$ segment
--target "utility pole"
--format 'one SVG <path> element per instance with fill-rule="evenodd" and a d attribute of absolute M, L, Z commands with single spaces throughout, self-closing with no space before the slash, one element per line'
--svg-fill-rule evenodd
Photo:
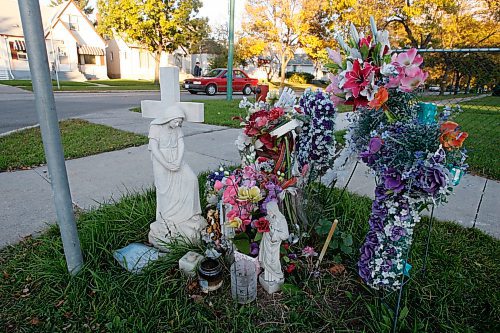
<path fill-rule="evenodd" d="M 227 78 L 227 100 L 230 101 L 232 100 L 232 95 L 233 91 L 232 87 L 233 81 L 233 64 L 234 42 L 234 22 L 235 4 L 235 0 L 229 0 L 229 45 L 228 55 Z"/>
<path fill-rule="evenodd" d="M 35 98 L 35 107 L 40 125 L 45 154 L 47 162 L 58 222 L 68 269 L 71 275 L 76 275 L 81 269 L 83 265 L 83 259 L 75 221 L 73 211 L 71 196 L 68 180 L 55 105 L 43 28 L 42 24 L 39 0 L 18 0 L 23 29 L 27 47 L 28 58 Z"/>

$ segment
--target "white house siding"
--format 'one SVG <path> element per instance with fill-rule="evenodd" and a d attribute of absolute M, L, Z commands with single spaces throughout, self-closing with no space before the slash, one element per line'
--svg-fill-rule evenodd
<path fill-rule="evenodd" d="M 84 45 L 100 48 L 104 54 L 105 50 L 106 44 L 96 32 L 94 28 L 81 13 L 74 3 L 71 3 L 60 17 L 60 19 L 54 28 L 63 29 L 73 36 L 73 43 L 78 43 L 78 45 Z M 78 55 L 76 58 L 76 62 L 80 71 L 88 78 L 103 79 L 107 78 L 107 74 L 106 59 L 105 55 L 101 56 L 95 56 L 95 64 L 83 64 L 82 57 L 80 54 L 80 65 L 78 65 Z M 77 18 L 77 22 L 72 24 L 78 26 L 74 29 L 71 29 L 70 19 Z M 72 56 L 74 56 L 77 51 L 76 44 L 72 44 L 76 46 L 71 49 Z M 59 36 L 55 32 L 53 36 Z M 74 65 L 75 61 L 70 63 Z M 67 40 L 69 41 L 69 36 Z"/>
<path fill-rule="evenodd" d="M 96 57 L 96 65 L 78 65 L 78 52 L 77 45 L 86 45 L 99 48 L 105 53 L 105 43 L 96 32 L 91 24 L 83 15 L 73 2 L 69 2 L 56 7 L 41 6 L 43 21 L 45 28 L 46 45 L 49 64 L 49 68 L 55 73 L 55 57 L 59 55 L 59 63 L 58 70 L 62 75 L 63 79 L 71 79 L 84 80 L 85 78 L 79 70 L 89 78 L 107 78 L 107 74 L 105 57 Z M 0 11 L 0 72 L 4 66 L 17 79 L 30 79 L 29 62 L 18 55 L 11 49 L 10 44 L 16 41 L 24 41 L 23 33 L 19 16 L 17 2 L 9 0 L 0 0 L 0 4 L 5 3 L 9 10 Z M 77 30 L 70 29 L 70 15 L 77 20 Z M 52 31 L 48 26 L 53 25 Z M 20 52 L 23 57 L 25 52 Z M 57 17 L 56 12 L 61 14 Z"/>
<path fill-rule="evenodd" d="M 106 56 L 108 67 L 108 76 L 115 79 L 148 80 L 153 80 L 155 72 L 155 61 L 153 53 L 131 43 L 127 43 L 121 37 L 114 37 L 116 38 L 108 41 L 106 49 Z M 178 66 L 180 70 L 180 78 L 181 80 L 190 75 L 193 65 L 191 56 L 185 56 L 178 52 L 175 54 L 168 54 L 164 52 L 161 56 L 160 61 L 160 66 Z"/>

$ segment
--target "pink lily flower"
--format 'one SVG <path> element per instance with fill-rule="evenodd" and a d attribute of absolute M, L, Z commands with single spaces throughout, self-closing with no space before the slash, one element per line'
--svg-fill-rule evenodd
<path fill-rule="evenodd" d="M 418 55 L 417 54 L 417 49 L 413 48 L 406 52 L 398 54 L 394 54 L 392 57 L 391 61 L 393 64 L 396 63 L 404 67 L 408 67 L 412 65 L 419 66 L 422 64 L 423 60 L 422 56 Z"/>
<path fill-rule="evenodd" d="M 345 102 L 344 92 L 343 91 L 339 86 L 340 84 L 339 77 L 330 73 L 329 72 L 328 77 L 331 83 L 326 87 L 325 91 L 330 94 L 330 98 L 334 104 L 336 106 Z"/>
<path fill-rule="evenodd" d="M 366 61 L 361 68 L 361 62 L 358 60 L 354 60 L 352 70 L 346 73 L 345 77 L 346 81 L 342 88 L 351 90 L 353 98 L 357 98 L 362 90 L 364 90 L 366 86 L 370 83 L 370 74 L 373 70 L 373 66 Z"/>
<path fill-rule="evenodd" d="M 413 77 L 407 76 L 402 79 L 401 80 L 401 84 L 399 88 L 403 91 L 408 92 L 410 92 L 414 90 L 424 83 L 428 76 L 428 73 L 424 72 L 421 70 Z"/>

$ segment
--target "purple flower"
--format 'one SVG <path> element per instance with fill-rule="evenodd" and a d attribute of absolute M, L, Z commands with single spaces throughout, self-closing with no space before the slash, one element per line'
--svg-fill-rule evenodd
<path fill-rule="evenodd" d="M 402 237 L 406 235 L 406 232 L 404 228 L 398 226 L 394 226 L 391 231 L 391 237 L 390 237 L 392 241 L 399 241 Z"/>
<path fill-rule="evenodd" d="M 401 192 L 404 188 L 404 183 L 401 178 L 401 174 L 395 169 L 393 168 L 389 168 L 383 173 L 384 183 L 385 187 L 389 190 L 391 190 L 397 193 Z"/>
<path fill-rule="evenodd" d="M 368 151 L 362 152 L 360 155 L 361 159 L 368 165 L 373 165 L 377 159 L 377 156 L 375 156 L 381 149 L 383 142 L 381 138 L 379 137 L 372 137 L 370 140 L 369 144 Z"/>
<path fill-rule="evenodd" d="M 293 253 L 289 254 L 288 253 L 288 258 L 292 260 L 296 260 L 297 259 L 297 255 Z"/>
<path fill-rule="evenodd" d="M 381 267 L 384 272 L 388 272 L 392 267 L 392 260 L 388 259 L 386 259 L 382 265 Z"/>
<path fill-rule="evenodd" d="M 259 254 L 259 247 L 258 243 L 254 242 L 253 241 L 250 245 L 250 256 L 255 257 Z"/>
<path fill-rule="evenodd" d="M 375 190 L 375 197 L 377 201 L 383 201 L 388 197 L 387 192 L 387 191 L 383 185 L 378 185 Z"/>
<path fill-rule="evenodd" d="M 434 195 L 442 188 L 446 186 L 446 177 L 443 171 L 438 167 L 430 167 L 425 170 L 420 174 L 418 178 L 419 184 L 422 190 L 432 195 Z"/>

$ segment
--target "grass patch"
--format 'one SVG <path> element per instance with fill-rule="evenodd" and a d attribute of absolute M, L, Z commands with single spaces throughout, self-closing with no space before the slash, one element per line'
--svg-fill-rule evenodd
<path fill-rule="evenodd" d="M 52 82 L 54 91 L 98 91 L 121 90 L 159 90 L 159 85 L 154 83 L 153 81 L 141 80 L 123 80 L 120 79 L 116 80 L 94 80 L 86 82 L 72 81 L 60 81 L 61 90 L 57 88 L 57 83 L 54 79 Z M 32 82 L 31 80 L 5 80 L 0 83 L 21 88 L 29 91 L 33 91 Z M 94 84 L 101 84 L 107 86 L 99 86 Z"/>
<path fill-rule="evenodd" d="M 288 82 L 285 82 L 284 85 L 285 87 L 289 87 L 293 89 L 294 90 L 299 91 L 304 90 L 308 88 L 315 89 L 319 88 L 323 89 L 327 87 L 327 85 L 323 84 L 304 84 Z M 272 81 L 274 82 L 270 82 L 266 83 L 269 84 L 269 89 L 278 90 L 280 86 L 280 82 L 278 81 Z"/>
<path fill-rule="evenodd" d="M 243 109 L 240 109 L 239 106 L 240 100 L 234 100 L 230 101 L 222 100 L 199 100 L 198 103 L 204 103 L 204 118 L 205 116 L 204 123 L 207 124 L 231 127 L 235 128 L 239 128 L 240 121 L 231 119 L 234 117 L 245 117 L 247 112 Z M 135 112 L 141 112 L 141 107 L 135 107 L 128 110 Z"/>
<path fill-rule="evenodd" d="M 122 131 L 103 125 L 93 124 L 83 120 L 72 119 L 60 122 L 61 137 L 64 150 L 65 158 L 69 159 L 82 157 L 144 144 L 148 142 L 147 137 Z M 31 128 L 4 137 L 0 137 L 0 171 L 38 166 L 46 163 L 41 134 L 39 128 Z"/>
<path fill-rule="evenodd" d="M 500 181 L 500 97 L 489 96 L 483 98 L 461 103 L 463 112 L 454 118 L 460 124 L 464 131 L 468 132 L 469 136 L 465 142 L 468 152 L 469 157 L 467 161 L 470 165 L 470 169 L 473 173 Z"/>
<path fill-rule="evenodd" d="M 178 258 L 187 251 L 188 246 L 177 245 L 171 254 L 147 268 L 142 274 L 135 275 L 125 272 L 113 259 L 111 252 L 132 242 L 146 241 L 150 222 L 155 218 L 155 196 L 152 190 L 140 195 L 129 195 L 120 201 L 80 215 L 77 221 L 80 238 L 85 259 L 85 267 L 77 277 L 67 275 L 61 241 L 55 226 L 40 237 L 7 248 L 0 252 L 0 308 L 0 326 L 9 332 L 47 331 L 178 332 L 323 332 L 346 331 L 384 332 L 383 306 L 378 307 L 375 293 L 360 285 L 356 272 L 357 253 L 343 259 L 348 272 L 335 276 L 329 273 L 329 255 L 325 258 L 320 277 L 271 296 L 259 289 L 257 302 L 246 306 L 236 306 L 231 299 L 229 272 L 225 270 L 225 281 L 221 289 L 207 296 L 200 296 L 198 292 L 190 289 L 191 281 L 181 276 L 176 268 Z M 500 330 L 500 298 L 497 278 L 500 274 L 500 245 L 498 241 L 475 229 L 465 229 L 453 223 L 437 222 L 432 233 L 427 278 L 418 277 L 408 285 L 403 301 L 409 312 L 400 325 L 401 331 L 426 332 L 494 332 Z M 340 220 L 339 228 L 353 232 L 354 248 L 358 248 L 365 235 L 371 200 L 350 194 L 341 199 L 333 212 Z M 411 264 L 417 269 L 422 262 L 426 224 L 425 219 L 417 228 Z"/>
<path fill-rule="evenodd" d="M 108 80 L 93 80 L 90 82 L 94 83 L 106 85 L 111 86 L 154 86 L 158 88 L 159 88 L 159 84 L 155 84 L 154 81 L 150 80 L 138 80 L 116 79 L 110 79 Z"/>
<path fill-rule="evenodd" d="M 472 97 L 478 96 L 478 94 L 471 93 L 467 94 L 462 93 L 456 95 L 452 94 L 444 95 L 419 95 L 419 100 L 426 102 L 429 101 L 436 101 L 449 100 L 454 102 L 455 103 L 460 103 L 462 99 Z"/>

